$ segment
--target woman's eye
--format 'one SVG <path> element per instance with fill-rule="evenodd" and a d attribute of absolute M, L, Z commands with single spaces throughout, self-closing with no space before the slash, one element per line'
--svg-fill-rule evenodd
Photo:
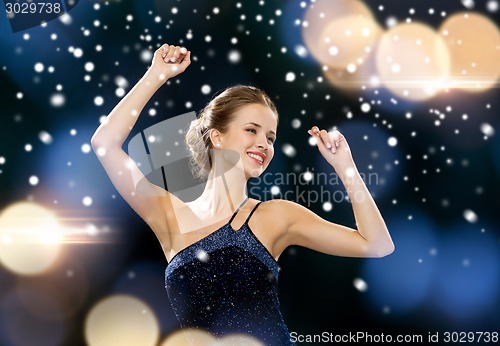
<path fill-rule="evenodd" d="M 246 129 L 246 131 L 251 132 L 256 134 L 257 133 L 256 129 Z M 274 141 L 276 140 L 272 137 L 268 137 L 268 140 L 272 143 L 276 142 Z"/>

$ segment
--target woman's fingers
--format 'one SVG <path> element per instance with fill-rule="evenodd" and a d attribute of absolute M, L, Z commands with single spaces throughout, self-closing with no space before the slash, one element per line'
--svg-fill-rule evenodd
<path fill-rule="evenodd" d="M 177 60 L 178 63 L 182 63 L 185 60 L 188 53 L 188 51 L 185 47 L 181 47 L 179 51 L 179 56 Z"/>
<path fill-rule="evenodd" d="M 170 59 L 170 62 L 175 63 L 179 62 L 180 48 L 179 46 L 175 46 L 173 50 L 173 53 Z"/>
<path fill-rule="evenodd" d="M 334 153 L 336 152 L 336 148 L 339 146 L 340 134 L 337 130 L 336 130 L 332 132 L 328 132 L 325 130 L 319 130 L 318 126 L 313 126 L 309 131 L 308 129 L 308 133 L 314 136 L 317 136 L 325 146 L 326 148 L 331 150 L 333 154 Z"/>
<path fill-rule="evenodd" d="M 166 44 L 163 44 L 158 50 L 161 54 L 162 59 L 164 59 L 168 53 L 170 49 L 170 45 Z"/>
<path fill-rule="evenodd" d="M 180 63 L 185 57 L 188 51 L 185 47 L 182 47 L 171 45 L 170 46 L 166 45 L 168 47 L 164 49 L 162 56 L 163 60 L 167 63 Z"/>
<path fill-rule="evenodd" d="M 330 142 L 330 139 L 327 131 L 323 129 L 319 133 L 319 135 L 322 141 L 329 150 L 330 148 L 331 150 L 332 146 Z"/>
<path fill-rule="evenodd" d="M 321 139 L 323 143 L 328 149 L 332 148 L 332 147 L 328 133 L 326 130 L 318 130 L 320 129 L 316 126 L 313 126 L 311 130 L 312 134 L 317 136 Z"/>
<path fill-rule="evenodd" d="M 330 132 L 329 135 L 331 143 L 337 147 L 339 147 L 340 137 L 340 132 L 337 130 L 333 130 L 335 131 Z"/>
<path fill-rule="evenodd" d="M 173 57 L 175 50 L 175 46 L 170 46 L 166 55 L 164 58 L 164 61 L 168 63 L 169 62 L 171 62 L 171 58 Z"/>
<path fill-rule="evenodd" d="M 157 49 L 154 53 L 152 64 L 162 80 L 174 77 L 183 72 L 190 65 L 191 61 L 191 52 L 187 48 L 174 45 L 164 44 Z"/>
<path fill-rule="evenodd" d="M 184 47 L 176 46 L 174 45 L 164 44 L 158 48 L 156 52 L 159 56 L 160 54 L 165 63 L 182 63 L 189 51 Z"/>
<path fill-rule="evenodd" d="M 182 60 L 181 64 L 180 64 L 182 69 L 184 70 L 188 67 L 191 62 L 190 56 L 191 54 L 190 50 L 189 52 L 188 50 L 187 53 Z"/>
<path fill-rule="evenodd" d="M 170 62 L 170 59 L 173 55 L 175 51 L 175 47 L 174 45 L 170 45 L 166 44 L 161 47 L 162 51 L 162 57 L 165 62 Z"/>

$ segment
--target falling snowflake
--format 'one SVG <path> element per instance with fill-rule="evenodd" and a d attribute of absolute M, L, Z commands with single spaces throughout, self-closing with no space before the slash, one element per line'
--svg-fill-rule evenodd
<path fill-rule="evenodd" d="M 29 178 L 29 184 L 33 186 L 34 186 L 38 185 L 39 181 L 39 178 L 36 176 L 34 175 Z"/>
<path fill-rule="evenodd" d="M 50 98 L 50 104 L 54 107 L 63 107 L 66 101 L 64 94 L 60 93 L 54 93 Z"/>
<path fill-rule="evenodd" d="M 203 249 L 199 249 L 196 253 L 196 257 L 201 261 L 203 262 L 207 262 L 209 259 L 209 254 L 205 251 Z"/>
<path fill-rule="evenodd" d="M 39 134 L 39 138 L 42 143 L 47 144 L 47 145 L 52 143 L 53 139 L 51 135 L 47 132 L 45 131 L 41 131 Z"/>
<path fill-rule="evenodd" d="M 291 144 L 287 143 L 282 146 L 282 150 L 285 155 L 289 157 L 294 157 L 296 154 L 297 153 L 296 150 Z"/>
<path fill-rule="evenodd" d="M 288 82 L 293 82 L 296 78 L 296 77 L 295 73 L 291 72 L 288 72 L 286 75 L 285 80 Z"/>
<path fill-rule="evenodd" d="M 39 62 L 34 65 L 34 70 L 39 73 L 40 73 L 44 71 L 44 67 L 43 63 L 42 63 Z"/>
<path fill-rule="evenodd" d="M 478 218 L 476 213 L 473 211 L 469 209 L 465 209 L 467 210 L 464 210 L 463 215 L 466 220 L 471 223 L 475 223 L 476 222 Z"/>
<path fill-rule="evenodd" d="M 356 289 L 361 292 L 366 292 L 368 288 L 368 286 L 366 282 L 363 279 L 359 278 L 355 278 L 357 279 L 354 279 L 353 284 Z"/>
<path fill-rule="evenodd" d="M 82 204 L 87 207 L 91 206 L 93 202 L 92 198 L 88 196 L 85 196 L 82 200 Z"/>

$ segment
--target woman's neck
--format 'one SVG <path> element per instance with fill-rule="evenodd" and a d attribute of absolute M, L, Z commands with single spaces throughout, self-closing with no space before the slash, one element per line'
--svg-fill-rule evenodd
<path fill-rule="evenodd" d="M 241 160 L 232 153 L 225 152 L 222 150 L 218 150 L 213 153 L 212 167 L 204 190 L 202 194 L 198 199 L 201 204 L 202 208 L 211 214 L 216 215 L 220 213 L 234 212 L 248 196 L 247 189 L 247 181 Z"/>

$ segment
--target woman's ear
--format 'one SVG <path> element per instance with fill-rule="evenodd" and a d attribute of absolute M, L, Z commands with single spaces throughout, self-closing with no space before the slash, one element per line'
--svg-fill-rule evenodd
<path fill-rule="evenodd" d="M 211 143 L 213 147 L 220 147 L 222 141 L 221 134 L 217 129 L 211 129 L 210 132 L 210 137 Z"/>

